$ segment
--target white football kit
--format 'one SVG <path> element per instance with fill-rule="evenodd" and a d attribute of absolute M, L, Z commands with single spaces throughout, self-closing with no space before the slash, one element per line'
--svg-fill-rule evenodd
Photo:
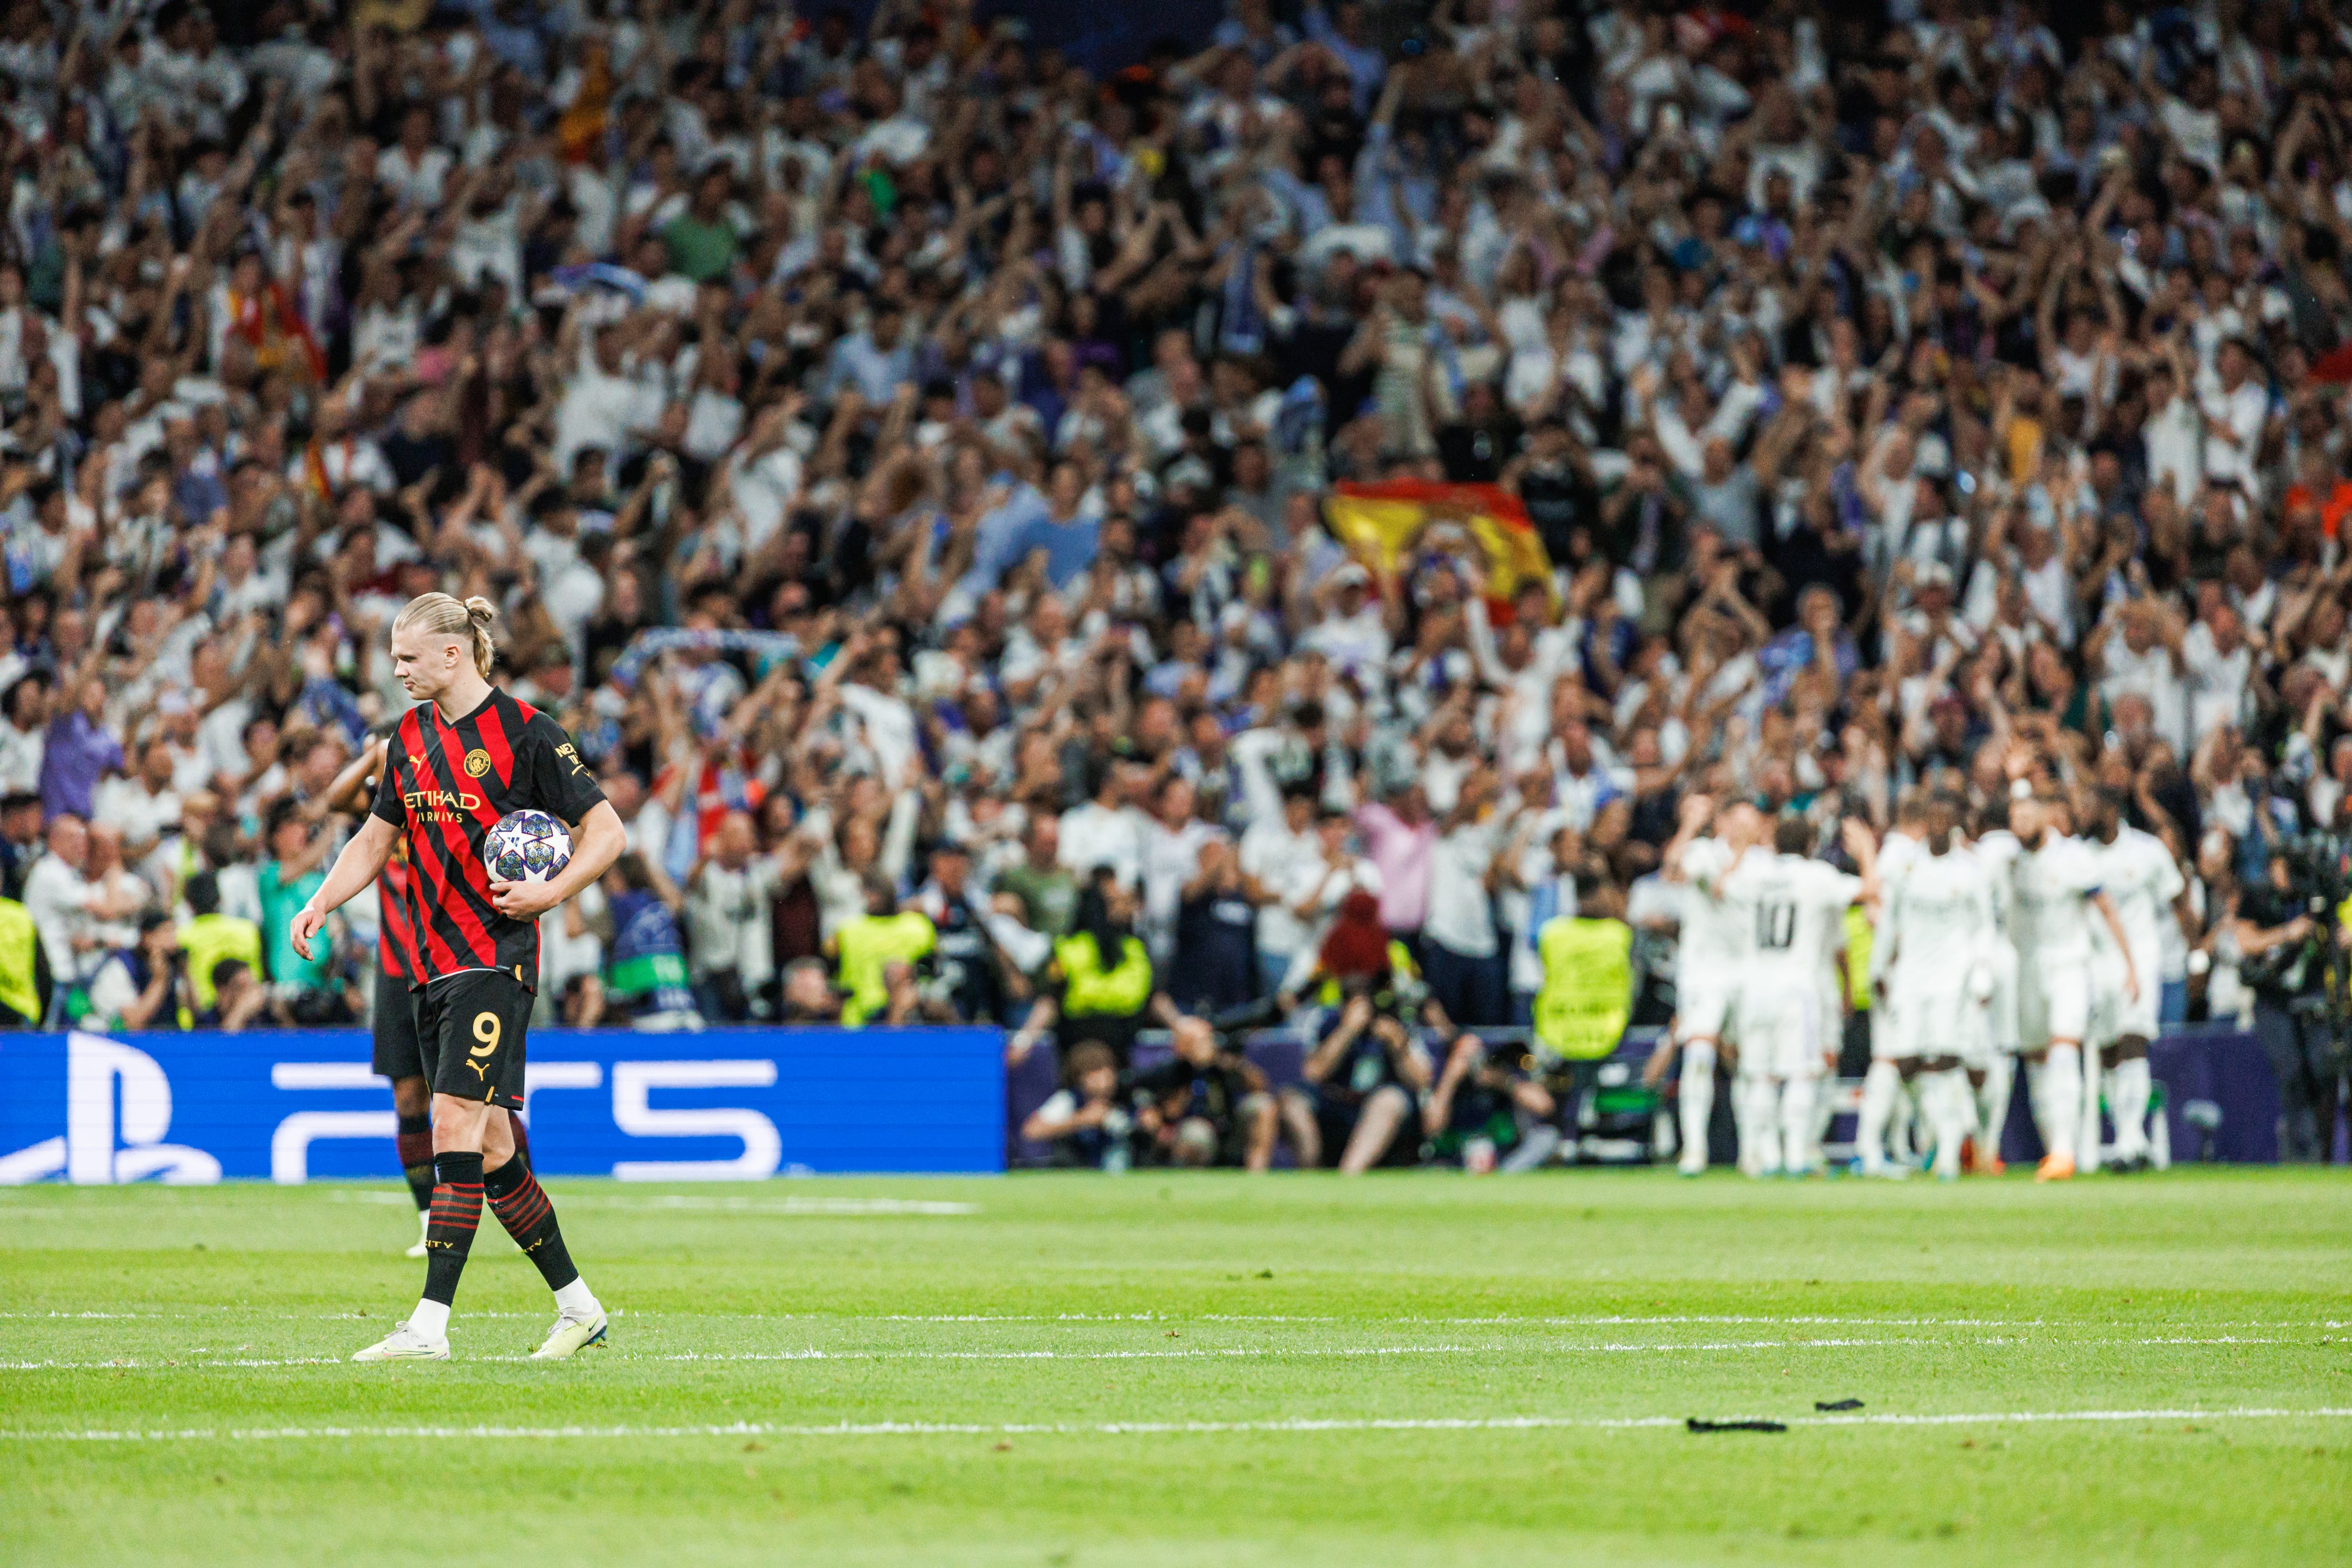
<path fill-rule="evenodd" d="M 1987 961 L 1991 975 L 1991 996 L 1980 1018 L 1987 1037 L 1975 1043 L 1969 1053 L 1972 1066 L 1982 1067 L 1995 1052 L 2015 1055 L 2020 1046 L 2019 974 L 2021 963 L 2016 943 L 2015 864 L 2024 852 L 2021 843 L 2008 829 L 1993 829 L 1969 846 L 1969 852 L 1985 868 L 1996 937 L 1987 946 Z"/>
<path fill-rule="evenodd" d="M 2020 1023 L 2022 1046 L 2029 1051 L 2042 1049 L 2056 1039 L 2081 1043 L 2088 1027 L 2089 973 L 2094 955 L 2091 899 L 2101 890 L 2100 866 L 2082 839 L 2048 835 L 2040 847 L 2022 853 L 2014 867 L 2016 939 L 2020 958 Z"/>
<path fill-rule="evenodd" d="M 2091 922 L 2096 956 L 2093 971 L 2093 1015 L 2090 1043 L 2104 1047 L 2130 1035 L 2150 1040 L 2158 1034 L 2160 1005 L 2158 977 L 2162 948 L 2161 921 L 2175 920 L 2171 904 L 2186 885 L 2170 852 L 2155 837 L 2125 826 L 2111 844 L 2091 843 L 2089 847 L 2126 940 L 2137 994 L 2126 994 L 2123 958 L 2104 921 Z"/>
<path fill-rule="evenodd" d="M 1722 880 L 1734 866 L 1735 855 L 1720 839 L 1707 838 L 1688 843 L 1682 853 L 1681 916 L 1675 969 L 1677 1039 L 1723 1038 L 1730 1025 L 1737 975 L 1745 953 L 1744 937 L 1718 897 Z"/>
<path fill-rule="evenodd" d="M 1752 849 L 1722 881 L 1722 906 L 1748 937 L 1748 956 L 1739 973 L 1737 998 L 1742 1073 L 1780 1079 L 1820 1077 L 1823 1070 L 1822 1052 L 1835 1049 L 1822 1011 L 1822 954 L 1832 948 L 1846 909 L 1861 895 L 1862 880 L 1816 859 Z"/>
<path fill-rule="evenodd" d="M 1883 976 L 1895 1021 L 1885 1056 L 1894 1060 L 1968 1057 L 1990 1032 L 1977 1020 L 1990 998 L 1992 979 L 1986 953 L 1995 940 L 1990 884 L 1982 864 L 1957 847 L 1941 856 L 1929 853 L 1911 858 L 1900 874 L 1884 885 L 1885 900 L 1873 952 L 1874 972 Z"/>

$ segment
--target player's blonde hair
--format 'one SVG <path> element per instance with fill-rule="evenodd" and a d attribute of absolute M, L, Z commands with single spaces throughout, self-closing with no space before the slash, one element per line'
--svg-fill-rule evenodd
<path fill-rule="evenodd" d="M 476 668 L 484 679 L 489 675 L 495 658 L 495 647 L 489 628 L 497 615 L 495 605 L 479 595 L 461 601 L 445 593 L 430 592 L 411 600 L 400 612 L 394 624 L 394 630 L 411 626 L 426 634 L 471 638 Z"/>

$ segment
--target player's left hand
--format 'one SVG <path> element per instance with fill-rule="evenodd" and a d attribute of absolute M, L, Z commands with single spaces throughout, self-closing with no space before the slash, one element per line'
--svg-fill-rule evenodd
<path fill-rule="evenodd" d="M 502 914 L 516 920 L 534 920 L 561 901 L 552 894 L 551 884 L 544 882 L 516 882 L 493 880 L 489 885 L 495 908 Z"/>

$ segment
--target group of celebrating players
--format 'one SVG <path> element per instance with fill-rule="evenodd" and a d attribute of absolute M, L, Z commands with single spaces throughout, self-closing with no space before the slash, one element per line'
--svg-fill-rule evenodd
<path fill-rule="evenodd" d="M 2000 1173 L 2000 1144 L 2021 1062 L 2043 1153 L 2035 1180 L 2063 1181 L 2100 1162 L 2102 1102 L 2116 1130 L 2110 1169 L 2133 1172 L 2150 1163 L 2148 1042 L 2158 1033 L 2160 927 L 2185 882 L 2163 842 L 2125 823 L 2118 800 L 2095 791 L 2074 800 L 2023 788 L 1971 815 L 1958 796 L 1925 794 L 1906 804 L 1882 846 L 1861 822 L 1844 823 L 1841 837 L 1855 872 L 1808 857 L 1814 830 L 1793 818 L 1775 825 L 1751 805 L 1691 799 L 1664 857 L 1665 877 L 1683 889 L 1673 1042 L 1651 1058 L 1649 1079 L 1660 1082 L 1679 1052 L 1678 1113 L 1684 1173 L 1706 1169 L 1717 1062 L 1729 1063 L 1740 1168 L 1751 1176 L 1816 1172 L 1831 1110 L 1821 1091 L 1839 1056 L 1842 988 L 1851 964 L 1848 909 L 1869 909 L 1870 1063 L 1859 1105 L 1854 1168 L 1865 1177 L 1901 1177 L 1914 1167 L 1890 1153 L 1890 1131 L 1919 1147 L 1937 1177 Z"/>

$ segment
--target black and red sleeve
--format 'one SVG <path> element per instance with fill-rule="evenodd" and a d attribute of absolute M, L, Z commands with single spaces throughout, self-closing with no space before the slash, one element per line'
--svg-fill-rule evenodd
<path fill-rule="evenodd" d="M 575 826 L 606 797 L 568 733 L 551 715 L 536 711 L 524 726 L 517 773 L 527 771 L 532 805 Z"/>

